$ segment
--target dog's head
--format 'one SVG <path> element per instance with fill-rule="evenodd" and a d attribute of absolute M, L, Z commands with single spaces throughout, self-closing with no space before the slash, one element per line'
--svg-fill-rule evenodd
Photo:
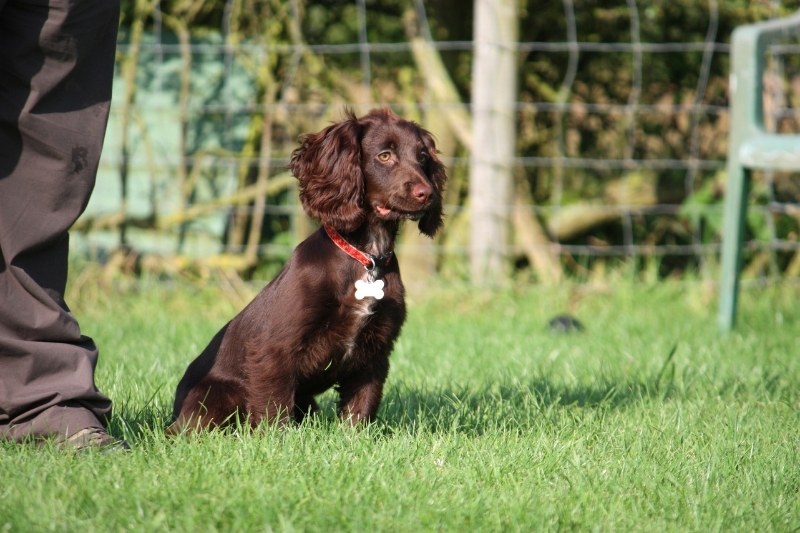
<path fill-rule="evenodd" d="M 319 132 L 302 136 L 301 145 L 292 154 L 289 167 L 300 183 L 300 198 L 306 212 L 311 216 L 344 232 L 354 231 L 372 217 L 382 220 L 417 219 L 420 231 L 432 237 L 442 225 L 442 196 L 446 175 L 444 166 L 439 160 L 432 135 L 415 123 L 402 119 L 388 109 L 378 109 L 358 118 L 349 110 L 345 119 L 326 128 Z"/>

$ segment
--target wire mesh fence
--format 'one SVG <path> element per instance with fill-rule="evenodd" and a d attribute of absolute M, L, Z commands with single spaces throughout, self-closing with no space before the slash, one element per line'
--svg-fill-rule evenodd
<path fill-rule="evenodd" d="M 470 145 L 470 75 L 474 46 L 471 37 L 471 7 L 459 2 L 328 2 L 228 1 L 215 7 L 188 0 L 168 5 L 137 0 L 124 12 L 112 111 L 96 192 L 77 228 L 86 247 L 100 255 L 121 246 L 164 257 L 186 257 L 249 269 L 283 262 L 294 245 L 314 227 L 298 208 L 293 180 L 285 167 L 300 134 L 317 130 L 342 117 L 346 107 L 361 112 L 385 104 L 434 132 L 449 172 L 446 230 L 432 246 L 409 232 L 402 235 L 401 246 L 412 255 L 434 255 L 431 268 L 449 276 L 464 276 L 470 225 L 469 177 Z M 517 138 L 513 163 L 516 196 L 503 209 L 513 230 L 505 249 L 514 272 L 544 278 L 535 258 L 548 253 L 561 273 L 580 277 L 625 264 L 669 277 L 702 270 L 712 277 L 720 244 L 728 123 L 727 93 L 730 31 L 739 24 L 785 14 L 798 7 L 788 2 L 759 4 L 678 2 L 671 4 L 627 2 L 563 3 L 522 7 L 519 23 L 517 101 L 514 106 Z M 758 173 L 752 195 L 745 269 L 751 277 L 800 277 L 800 181 L 795 173 Z M 799 39 L 772 48 L 765 106 L 771 128 L 785 132 L 798 131 L 800 89 Z"/>

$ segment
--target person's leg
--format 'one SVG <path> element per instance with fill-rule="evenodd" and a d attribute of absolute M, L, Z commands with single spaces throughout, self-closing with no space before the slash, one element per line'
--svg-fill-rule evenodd
<path fill-rule="evenodd" d="M 0 121 L 0 438 L 21 439 L 46 436 L 68 436 L 88 427 L 102 427 L 112 403 L 95 388 L 94 373 L 98 352 L 92 340 L 84 336 L 63 299 L 67 276 L 68 230 L 85 208 L 93 188 L 108 117 L 119 11 L 118 0 L 0 0 Z"/>

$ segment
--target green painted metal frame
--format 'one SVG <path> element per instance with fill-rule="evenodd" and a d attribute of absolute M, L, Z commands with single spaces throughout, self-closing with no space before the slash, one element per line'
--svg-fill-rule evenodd
<path fill-rule="evenodd" d="M 800 170 L 800 135 L 785 135 L 770 133 L 765 130 L 762 96 L 767 46 L 781 38 L 800 34 L 800 10 L 792 16 L 739 27 L 733 33 L 730 85 L 731 99 L 731 119 L 727 167 L 728 173 L 725 197 L 721 261 L 720 298 L 718 320 L 721 332 L 732 331 L 736 321 L 743 240 L 748 197 L 751 169 L 778 170 Z"/>

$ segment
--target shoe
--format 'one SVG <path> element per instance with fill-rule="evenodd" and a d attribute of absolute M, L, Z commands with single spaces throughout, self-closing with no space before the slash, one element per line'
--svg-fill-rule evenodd
<path fill-rule="evenodd" d="M 64 449 L 70 449 L 78 451 L 93 449 L 104 452 L 115 451 L 123 451 L 130 450 L 130 447 L 125 440 L 118 439 L 108 434 L 103 428 L 95 427 L 90 427 L 79 431 L 69 437 L 58 442 L 58 446 Z"/>

